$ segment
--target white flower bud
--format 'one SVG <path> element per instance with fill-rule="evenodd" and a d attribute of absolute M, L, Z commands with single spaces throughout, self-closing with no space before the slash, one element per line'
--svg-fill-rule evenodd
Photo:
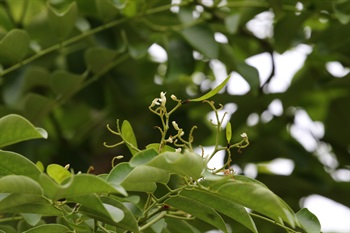
<path fill-rule="evenodd" d="M 166 95 L 165 97 L 166 92 L 161 92 L 160 95 L 161 98 L 159 100 L 164 107 L 166 103 Z"/>
<path fill-rule="evenodd" d="M 159 99 L 160 98 L 155 98 L 152 102 L 151 106 L 149 107 L 154 107 L 156 105 L 160 105 L 159 101 L 158 103 Z"/>
<path fill-rule="evenodd" d="M 175 130 L 180 130 L 180 128 L 179 128 L 177 123 L 174 121 L 172 121 L 172 124 Z"/>
<path fill-rule="evenodd" d="M 242 133 L 241 136 L 243 138 L 247 138 L 248 137 L 246 133 Z"/>
<path fill-rule="evenodd" d="M 177 101 L 178 101 L 177 97 L 173 94 L 172 93 L 171 98 L 172 100 Z"/>
<path fill-rule="evenodd" d="M 181 153 L 181 148 L 178 148 L 174 150 L 176 151 L 174 152 Z"/>

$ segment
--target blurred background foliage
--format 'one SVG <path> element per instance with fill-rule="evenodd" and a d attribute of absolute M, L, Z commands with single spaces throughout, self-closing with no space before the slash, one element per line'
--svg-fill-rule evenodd
<path fill-rule="evenodd" d="M 285 0 L 185 0 L 179 1 L 145 0 L 0 0 L 0 117 L 12 113 L 20 114 L 49 132 L 49 139 L 21 143 L 8 149 L 24 154 L 33 161 L 41 160 L 44 164 L 52 163 L 69 164 L 76 170 L 86 171 L 91 164 L 97 173 L 109 171 L 112 157 L 122 154 L 127 160 L 131 156 L 125 147 L 107 149 L 103 147 L 103 141 L 113 145 L 118 140 L 106 130 L 106 124 L 115 125 L 116 118 L 129 120 L 133 126 L 139 145 L 143 148 L 159 139 L 155 126 L 161 123 L 147 108 L 162 90 L 185 100 L 202 94 L 219 84 L 217 72 L 235 72 L 243 77 L 249 85 L 249 91 L 243 95 L 232 94 L 226 90 L 212 99 L 216 102 L 231 107 L 229 116 L 233 129 L 233 138 L 239 139 L 242 132 L 248 133 L 251 144 L 243 153 L 233 152 L 233 161 L 237 172 L 245 172 L 248 165 L 257 168 L 257 178 L 285 200 L 297 211 L 301 197 L 317 193 L 349 207 L 349 181 L 336 175 L 342 172 L 349 175 L 350 153 L 350 72 L 339 77 L 326 68 L 333 62 L 345 68 L 350 68 L 350 3 L 342 0 L 307 0 L 303 1 Z M 270 84 L 275 78 L 275 59 L 277 54 L 282 54 L 300 45 L 308 45 L 310 50 L 303 65 L 284 92 L 273 92 Z M 188 130 L 195 124 L 199 128 L 194 134 L 197 145 L 209 146 L 213 144 L 212 130 L 207 117 L 210 110 L 206 104 L 189 104 L 181 108 L 174 117 L 181 127 Z M 310 132 L 298 140 L 290 134 L 299 112 L 303 112 L 325 129 L 320 135 Z M 262 53 L 268 54 L 271 73 L 263 82 L 257 69 L 247 63 L 246 59 Z M 271 34 L 262 37 L 246 25 L 267 12 L 272 17 Z M 275 174 L 267 165 L 278 158 L 286 159 L 295 166 L 290 175 Z M 283 110 L 277 115 L 268 107 L 276 99 Z M 317 145 L 311 148 L 300 142 L 306 140 L 308 134 Z M 154 56 L 154 47 L 158 52 L 161 56 Z M 232 79 L 229 85 L 236 85 Z"/>

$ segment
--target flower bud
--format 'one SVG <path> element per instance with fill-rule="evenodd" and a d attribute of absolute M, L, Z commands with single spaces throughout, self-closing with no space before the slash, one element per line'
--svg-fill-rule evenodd
<path fill-rule="evenodd" d="M 172 121 L 172 126 L 173 124 L 174 129 L 179 131 L 181 129 L 177 126 L 179 125 L 174 121 Z"/>
<path fill-rule="evenodd" d="M 242 133 L 241 136 L 243 138 L 247 138 L 248 137 L 246 133 Z"/>

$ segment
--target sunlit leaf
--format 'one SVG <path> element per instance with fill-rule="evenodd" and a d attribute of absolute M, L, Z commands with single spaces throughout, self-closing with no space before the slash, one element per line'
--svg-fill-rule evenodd
<path fill-rule="evenodd" d="M 34 127 L 28 120 L 21 116 L 15 114 L 11 114 L 0 118 L 0 148 L 26 140 L 41 138 L 47 138 L 47 133 L 44 129 Z"/>
<path fill-rule="evenodd" d="M 221 90 L 222 90 L 227 83 L 231 76 L 229 75 L 224 81 L 215 88 L 209 92 L 202 96 L 198 98 L 192 99 L 189 100 L 192 102 L 196 102 L 205 100 L 210 98 L 216 94 Z"/>
<path fill-rule="evenodd" d="M 165 152 L 160 154 L 148 163 L 146 164 L 149 166 L 155 167 L 173 172 L 182 176 L 187 176 L 195 179 L 199 179 L 204 170 L 205 166 L 203 158 L 199 155 L 193 152 L 185 151 L 183 154 L 175 152 Z"/>
<path fill-rule="evenodd" d="M 321 232 L 321 226 L 319 221 L 317 217 L 311 212 L 306 208 L 303 208 L 296 213 L 296 215 L 298 219 L 307 233 L 312 233 Z"/>
<path fill-rule="evenodd" d="M 61 184 L 63 180 L 70 177 L 72 175 L 67 169 L 60 165 L 56 164 L 49 164 L 47 168 L 47 174 L 59 184 Z"/>

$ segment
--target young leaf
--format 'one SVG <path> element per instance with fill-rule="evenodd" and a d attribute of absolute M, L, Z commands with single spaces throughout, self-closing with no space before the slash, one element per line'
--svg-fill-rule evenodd
<path fill-rule="evenodd" d="M 230 143 L 232 135 L 232 131 L 231 124 L 229 121 L 226 126 L 226 138 L 228 143 Z"/>
<path fill-rule="evenodd" d="M 66 169 L 60 165 L 56 164 L 49 164 L 47 168 L 47 174 L 59 184 L 61 184 L 63 180 L 70 177 L 71 175 L 71 173 Z"/>
<path fill-rule="evenodd" d="M 32 125 L 29 121 L 21 116 L 15 114 L 11 114 L 0 118 L 0 148 L 13 144 L 23 141 L 31 139 L 43 138 L 47 138 L 47 132 L 42 129 L 37 128 Z"/>
<path fill-rule="evenodd" d="M 123 139 L 123 140 L 128 143 L 126 144 L 133 156 L 138 152 L 138 150 L 134 148 L 137 148 L 137 143 L 135 135 L 131 125 L 127 120 L 124 120 L 122 126 L 121 131 Z M 131 145 L 128 144 L 130 143 Z"/>
<path fill-rule="evenodd" d="M 321 231 L 321 226 L 319 221 L 317 217 L 311 212 L 306 208 L 303 208 L 296 213 L 296 215 L 301 224 L 306 231 L 308 233 L 317 233 Z"/>
<path fill-rule="evenodd" d="M 227 83 L 231 76 L 229 75 L 222 83 L 212 90 L 204 95 L 198 98 L 192 99 L 189 100 L 192 102 L 197 102 L 205 100 L 210 98 L 216 94 L 221 90 L 222 90 Z"/>

